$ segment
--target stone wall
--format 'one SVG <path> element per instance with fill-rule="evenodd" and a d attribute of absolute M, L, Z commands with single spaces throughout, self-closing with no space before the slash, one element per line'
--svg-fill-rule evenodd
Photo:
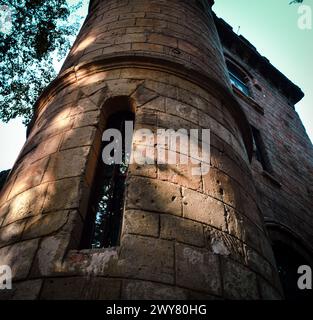
<path fill-rule="evenodd" d="M 222 299 L 280 299 L 281 295 L 274 259 L 257 200 L 250 167 L 251 147 L 251 135 L 245 115 L 232 95 L 220 43 L 210 14 L 205 14 L 191 1 L 112 1 L 96 2 L 58 78 L 49 86 L 36 105 L 36 114 L 26 143 L 1 194 L 0 203 L 0 262 L 12 266 L 14 280 L 13 289 L 1 298 L 54 299 L 76 298 L 81 299 Z M 193 177 L 190 165 L 131 165 L 128 173 L 120 247 L 96 250 L 80 250 L 79 245 L 86 216 L 89 196 L 100 151 L 101 138 L 108 116 L 117 110 L 108 102 L 115 97 L 127 98 L 136 116 L 135 129 L 150 128 L 154 133 L 158 128 L 211 129 L 211 169 L 208 174 Z M 143 142 L 134 140 L 134 148 L 142 148 Z"/>
<path fill-rule="evenodd" d="M 313 250 L 312 241 L 313 228 L 312 211 L 313 204 L 312 200 L 313 180 L 313 147 L 294 105 L 279 88 L 279 84 L 263 74 L 261 69 L 235 51 L 231 51 L 225 46 L 225 54 L 239 64 L 247 73 L 249 79 L 248 83 L 251 93 L 251 98 L 245 97 L 235 90 L 237 97 L 247 116 L 251 125 L 260 130 L 271 166 L 271 172 L 266 173 L 254 156 L 251 167 L 258 195 L 258 202 L 263 213 L 268 227 L 279 229 L 284 232 L 289 233 L 290 237 L 295 237 L 308 253 L 312 255 Z"/>

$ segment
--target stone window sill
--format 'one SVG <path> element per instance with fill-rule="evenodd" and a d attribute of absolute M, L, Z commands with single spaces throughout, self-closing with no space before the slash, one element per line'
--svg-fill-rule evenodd
<path fill-rule="evenodd" d="M 264 115 L 264 108 L 259 105 L 253 98 L 247 96 L 243 93 L 237 88 L 234 86 L 232 86 L 233 88 L 234 93 L 240 98 L 250 105 L 258 112 L 263 115 Z"/>
<path fill-rule="evenodd" d="M 270 173 L 266 171 L 263 171 L 262 174 L 263 176 L 269 180 L 270 180 L 271 183 L 280 188 L 282 187 L 281 183 Z"/>

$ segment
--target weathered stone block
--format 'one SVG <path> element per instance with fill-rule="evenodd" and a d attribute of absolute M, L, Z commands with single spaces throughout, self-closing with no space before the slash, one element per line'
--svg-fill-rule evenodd
<path fill-rule="evenodd" d="M 96 132 L 97 132 L 96 128 L 92 126 L 88 127 L 84 127 L 71 130 L 65 133 L 60 149 L 62 150 L 85 146 L 89 146 L 93 145 L 94 140 L 96 136 Z"/>
<path fill-rule="evenodd" d="M 175 250 L 176 256 L 176 282 L 179 286 L 218 295 L 221 293 L 221 284 L 219 263 L 217 257 L 205 249 L 201 249 L 180 244 L 176 244 Z"/>
<path fill-rule="evenodd" d="M 137 90 L 132 94 L 132 98 L 134 98 L 138 107 L 142 106 L 158 97 L 158 95 L 156 92 L 146 88 L 144 85 L 142 85 L 137 88 Z"/>
<path fill-rule="evenodd" d="M 247 218 L 243 217 L 243 230 L 242 239 L 246 244 L 260 252 L 261 250 L 260 238 L 261 234 L 260 231 L 257 226 L 248 220 Z"/>
<path fill-rule="evenodd" d="M 261 250 L 259 251 L 264 255 L 262 256 L 267 257 L 268 261 L 270 262 L 272 266 L 276 266 L 276 260 L 274 256 L 273 249 L 268 238 L 262 233 L 260 233 L 259 236 L 259 241 Z"/>
<path fill-rule="evenodd" d="M 6 208 L 7 214 L 3 223 L 3 226 L 13 222 L 30 216 L 34 216 L 40 214 L 42 210 L 43 203 L 45 198 L 45 194 L 47 189 L 47 185 L 40 185 L 40 186 L 30 189 L 24 192 L 13 198 Z M 36 201 L 33 200 L 36 199 Z"/>
<path fill-rule="evenodd" d="M 244 264 L 245 262 L 245 255 L 243 247 L 243 243 L 239 240 L 226 233 L 215 229 L 211 227 L 207 227 L 204 229 L 205 235 L 206 245 L 210 251 L 217 255 L 219 255 L 233 259 L 238 261 Z"/>
<path fill-rule="evenodd" d="M 222 268 L 223 280 L 224 294 L 226 298 L 235 299 L 241 299 L 246 300 L 255 299 L 259 299 L 259 296 L 257 286 L 256 274 L 248 269 L 242 265 L 229 259 L 222 259 Z"/>
<path fill-rule="evenodd" d="M 216 139 L 216 138 L 212 133 L 211 138 L 211 158 L 212 166 L 222 171 L 226 174 L 231 177 L 238 182 L 241 186 L 243 188 L 251 194 L 251 190 L 256 190 L 251 179 L 247 172 L 243 169 L 242 164 L 240 161 L 233 159 L 233 150 L 231 154 L 227 153 L 227 149 L 225 148 L 225 144 L 221 144 L 221 140 Z"/>
<path fill-rule="evenodd" d="M 79 208 L 81 203 L 88 198 L 88 193 L 83 184 L 80 177 L 74 178 L 69 178 L 50 183 L 48 187 L 43 208 L 44 213 L 52 211 L 56 211 L 60 210 L 69 209 Z M 81 211 L 84 212 L 84 210 Z"/>
<path fill-rule="evenodd" d="M 144 104 L 141 108 L 144 110 L 153 110 L 158 111 L 165 112 L 165 98 L 160 96 L 159 97 L 148 102 Z"/>
<path fill-rule="evenodd" d="M 86 171 L 86 164 L 91 151 L 91 147 L 82 147 L 71 149 L 61 151 L 51 156 L 48 168 L 43 179 L 43 183 L 62 179 L 67 178 L 80 176 L 83 177 Z"/>
<path fill-rule="evenodd" d="M 49 135 L 44 129 L 28 140 L 23 149 L 21 154 L 24 156 L 27 152 L 27 157 L 23 158 L 23 159 L 18 165 L 17 169 L 20 171 L 24 170 L 28 168 L 30 164 L 51 154 L 57 151 L 61 140 L 62 134 L 57 134 L 51 137 Z"/>
<path fill-rule="evenodd" d="M 279 292 L 272 286 L 267 282 L 260 277 L 258 277 L 258 281 L 262 300 L 282 300 L 283 298 Z"/>
<path fill-rule="evenodd" d="M 24 220 L 15 222 L 8 225 L 2 228 L 0 228 L 0 247 L 2 247 L 12 243 L 16 242 L 20 239 L 25 225 L 25 221 Z"/>
<path fill-rule="evenodd" d="M 49 155 L 54 153 L 58 150 L 61 140 L 62 134 L 57 134 L 54 136 L 51 137 L 51 139 L 46 131 L 45 132 L 41 132 L 43 141 L 43 142 L 38 145 L 31 153 L 27 155 L 27 159 L 26 157 L 24 162 L 23 160 L 22 167 L 23 165 L 25 169 L 26 168 L 32 163 Z M 54 128 L 50 130 L 54 131 Z"/>
<path fill-rule="evenodd" d="M 155 213 L 151 213 L 142 211 L 132 210 L 125 210 L 123 217 L 123 234 L 135 234 L 147 236 L 158 237 L 159 233 L 159 214 Z"/>
<path fill-rule="evenodd" d="M 229 233 L 233 236 L 241 240 L 243 240 L 244 236 L 244 220 L 243 216 L 236 211 L 229 207 L 228 206 L 227 223 L 227 228 Z"/>
<path fill-rule="evenodd" d="M 140 164 L 132 163 L 134 164 L 130 164 L 128 168 L 128 175 L 131 176 L 140 176 L 149 178 L 153 178 L 153 179 L 157 177 L 157 169 L 155 164 Z M 141 146 L 137 145 L 133 147 L 140 147 L 135 149 L 139 152 L 140 148 L 144 148 L 144 146 Z M 143 153 L 143 157 L 146 157 L 145 153 L 144 155 Z"/>
<path fill-rule="evenodd" d="M 18 283 L 14 283 L 13 286 L 14 294 L 12 299 L 15 300 L 35 300 L 39 298 L 39 294 L 42 286 L 43 281 L 42 279 L 39 279 L 35 280 L 31 280 Z"/>
<path fill-rule="evenodd" d="M 169 129 L 178 130 L 182 128 L 189 130 L 191 129 L 195 129 L 195 124 L 189 121 L 188 118 L 182 118 L 164 113 L 159 113 L 158 116 L 158 127 L 161 129 Z"/>
<path fill-rule="evenodd" d="M 160 216 L 161 221 L 160 234 L 161 238 L 170 240 L 174 240 L 192 245 L 198 246 L 200 247 L 204 245 L 203 227 L 202 224 L 186 219 L 164 214 Z"/>
<path fill-rule="evenodd" d="M 168 213 L 176 215 L 181 215 L 181 198 L 180 187 L 176 185 L 154 179 L 150 179 L 138 177 L 131 177 L 127 183 L 127 187 L 126 208 L 144 210 Z"/>
<path fill-rule="evenodd" d="M 94 176 L 95 176 L 98 164 L 100 160 L 98 159 L 102 156 L 100 149 L 99 152 L 100 154 L 97 155 L 94 151 L 94 149 L 92 148 L 89 153 L 85 170 L 84 175 L 85 175 L 85 179 L 87 183 L 88 187 L 92 188 L 91 187 L 94 180 Z M 87 202 L 88 200 L 86 197 L 85 201 Z"/>
<path fill-rule="evenodd" d="M 177 47 L 177 39 L 173 37 L 171 37 L 161 34 L 160 34 L 153 33 L 148 36 L 148 42 L 158 44 L 160 44 L 172 47 Z M 155 19 L 154 21 L 156 21 Z"/>
<path fill-rule="evenodd" d="M 118 267 L 121 273 L 122 274 L 127 277 L 154 281 L 173 284 L 174 282 L 174 251 L 173 242 L 157 239 L 131 235 L 126 235 L 122 238 L 120 255 L 119 256 Z"/>
<path fill-rule="evenodd" d="M 165 46 L 156 44 L 150 43 L 133 43 L 132 46 L 132 50 L 139 51 L 148 51 L 162 53 L 164 52 L 164 47 Z"/>
<path fill-rule="evenodd" d="M 175 115 L 184 119 L 187 119 L 192 122 L 196 124 L 200 123 L 199 122 L 199 117 L 197 109 L 190 106 L 182 103 L 179 101 L 173 99 L 167 98 L 166 99 L 166 112 Z"/>
<path fill-rule="evenodd" d="M 48 276 L 59 275 L 64 272 L 64 268 L 63 263 L 65 255 L 68 251 L 68 250 L 78 246 L 78 239 L 82 229 L 82 223 L 80 215 L 77 211 L 72 211 L 69 215 L 68 219 L 61 229 L 54 233 L 42 239 L 33 264 L 31 272 L 31 277 Z"/>
<path fill-rule="evenodd" d="M 135 92 L 135 91 L 142 82 L 141 80 L 123 79 L 120 79 L 116 80 L 111 80 L 107 81 L 107 84 L 109 92 L 112 96 L 129 96 Z"/>
<path fill-rule="evenodd" d="M 147 129 L 152 128 L 156 129 L 157 128 L 158 120 L 157 112 L 154 110 L 149 109 L 145 110 L 140 108 L 137 112 L 136 115 L 135 130 L 142 129 Z M 136 137 L 135 135 L 134 138 Z"/>
<path fill-rule="evenodd" d="M 66 300 L 70 299 L 77 300 L 116 300 L 120 298 L 121 281 L 117 280 L 93 277 L 92 278 L 82 277 L 69 277 L 67 278 L 54 278 L 45 280 L 41 294 L 39 299 L 45 300 L 49 300 L 53 299 L 60 300 Z"/>
<path fill-rule="evenodd" d="M 13 245 L 5 247 L 0 249 L 0 258 L 1 264 L 10 266 L 12 270 L 12 278 L 14 281 L 24 279 L 28 276 L 39 242 L 37 238 L 33 240 L 25 241 L 17 243 Z"/>
<path fill-rule="evenodd" d="M 13 292 L 14 294 L 13 290 L 1 290 L 0 293 L 0 301 L 2 301 L 11 300 L 13 296 Z"/>
<path fill-rule="evenodd" d="M 40 184 L 42 180 L 45 171 L 48 163 L 48 158 L 46 158 L 36 162 L 35 164 L 31 165 L 28 166 L 28 168 L 18 173 L 17 179 L 13 186 L 10 193 L 9 198 L 10 199 L 16 195 L 34 187 Z"/>
<path fill-rule="evenodd" d="M 110 247 L 112 248 L 95 249 L 78 250 L 73 250 L 69 251 L 64 260 L 62 264 L 60 272 L 69 275 L 81 275 L 90 277 L 93 276 L 111 276 L 116 277 L 120 275 L 118 267 L 118 247 Z"/>
<path fill-rule="evenodd" d="M 92 111 L 81 114 L 79 114 L 75 116 L 74 124 L 73 129 L 86 126 L 95 126 L 99 125 L 100 119 L 100 110 L 96 110 L 98 111 Z"/>
<path fill-rule="evenodd" d="M 146 34 L 139 33 L 136 33 L 132 34 L 128 34 L 120 36 L 115 38 L 115 44 L 130 43 L 142 43 L 146 42 L 146 38 L 147 38 Z"/>
<path fill-rule="evenodd" d="M 189 42 L 181 40 L 179 40 L 178 43 L 178 48 L 192 55 L 196 56 L 201 54 L 200 50 Z"/>
<path fill-rule="evenodd" d="M 221 230 L 226 231 L 225 211 L 225 205 L 220 201 L 200 193 L 189 189 L 183 189 L 183 216 L 189 219 L 204 223 L 215 227 Z"/>
<path fill-rule="evenodd" d="M 173 98 L 173 99 L 177 98 L 177 87 L 172 85 L 171 85 L 161 82 L 150 80 L 146 80 L 145 83 L 145 87 L 146 87 L 160 94 L 161 96 Z"/>
<path fill-rule="evenodd" d="M 230 205 L 231 206 L 240 210 L 242 207 L 240 194 L 241 190 L 239 185 L 231 178 L 215 168 L 211 168 L 207 174 L 203 176 L 204 193 L 205 193 Z"/>
<path fill-rule="evenodd" d="M 187 299 L 186 290 L 179 288 L 151 282 L 145 281 L 133 281 L 129 280 L 124 283 L 122 291 L 122 299 L 125 300 L 183 300 Z"/>
<path fill-rule="evenodd" d="M 38 215 L 32 218 L 28 219 L 24 231 L 23 229 L 23 234 L 22 239 L 29 239 L 38 237 L 42 237 L 56 232 L 63 227 L 68 220 L 69 216 L 69 211 L 61 211 L 53 213 L 55 212 L 46 214 Z"/>
<path fill-rule="evenodd" d="M 0 217 L 1 215 L 1 211 L 4 206 L 12 187 L 13 187 L 14 181 L 15 181 L 16 175 L 12 176 L 5 182 L 5 183 L 3 187 L 0 192 Z"/>
<path fill-rule="evenodd" d="M 273 282 L 273 270 L 269 262 L 264 259 L 264 257 L 263 257 L 254 250 L 245 245 L 244 247 L 246 258 L 246 262 L 249 267 L 259 273 L 271 282 Z"/>
<path fill-rule="evenodd" d="M 98 110 L 100 106 L 95 102 L 98 102 L 94 100 L 93 97 L 89 97 L 87 98 L 81 98 L 78 102 L 78 103 L 72 106 L 71 111 L 71 116 L 74 116 L 81 113 Z"/>
<path fill-rule="evenodd" d="M 138 21 L 140 18 L 136 19 L 127 19 L 110 23 L 109 27 L 108 25 L 108 30 L 111 30 L 126 27 L 131 27 L 135 25 L 136 20 Z"/>

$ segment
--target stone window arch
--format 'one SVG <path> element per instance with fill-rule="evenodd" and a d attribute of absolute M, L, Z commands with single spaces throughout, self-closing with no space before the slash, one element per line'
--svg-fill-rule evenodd
<path fill-rule="evenodd" d="M 307 265 L 313 268 L 313 256 L 305 243 L 290 230 L 284 226 L 272 223 L 274 224 L 267 224 L 267 228 L 271 241 L 274 255 L 278 272 L 286 300 L 312 300 L 313 296 L 313 290 L 300 290 L 298 287 L 298 280 L 301 274 L 298 274 L 298 268 L 302 265 Z"/>
<path fill-rule="evenodd" d="M 109 99 L 104 105 L 102 109 L 102 114 L 106 120 L 105 131 L 110 130 L 119 131 L 121 139 L 106 134 L 106 141 L 102 141 L 94 176 L 83 233 L 81 244 L 81 248 L 85 249 L 87 248 L 92 249 L 114 247 L 119 245 L 124 208 L 125 192 L 125 186 L 128 169 L 128 160 L 130 156 L 132 137 L 125 139 L 127 134 L 126 125 L 134 127 L 135 114 L 133 110 L 132 104 L 128 97 L 118 97 Z M 117 149 L 121 151 L 121 161 L 114 161 Z M 107 158 L 105 150 L 112 150 Z M 125 145 L 130 141 L 130 146 Z M 113 151 L 113 146 L 116 147 Z"/>

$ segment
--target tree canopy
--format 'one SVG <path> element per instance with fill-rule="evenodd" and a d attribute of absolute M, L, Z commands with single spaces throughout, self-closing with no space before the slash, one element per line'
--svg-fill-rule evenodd
<path fill-rule="evenodd" d="M 1 17 L 0 28 L 0 119 L 6 122 L 16 117 L 21 116 L 26 124 L 30 121 L 33 111 L 33 106 L 36 100 L 42 91 L 53 79 L 56 76 L 53 64 L 54 59 L 59 59 L 63 58 L 69 48 L 71 36 L 75 35 L 79 26 L 77 22 L 68 20 L 71 13 L 76 10 L 81 5 L 69 6 L 66 0 L 0 0 L 0 11 Z"/>

